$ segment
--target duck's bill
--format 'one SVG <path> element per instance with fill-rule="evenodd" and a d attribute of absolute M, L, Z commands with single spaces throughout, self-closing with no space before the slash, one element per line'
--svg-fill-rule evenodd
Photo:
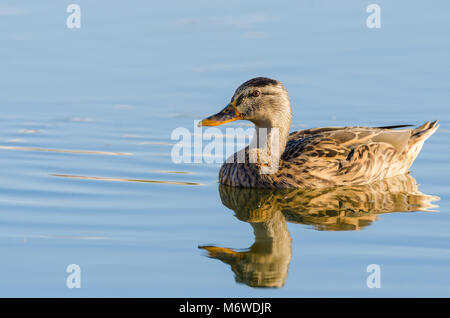
<path fill-rule="evenodd" d="M 199 126 L 216 126 L 241 119 L 242 119 L 241 115 L 238 112 L 233 104 L 234 103 L 229 103 L 223 110 L 216 114 L 206 118 L 199 123 Z"/>

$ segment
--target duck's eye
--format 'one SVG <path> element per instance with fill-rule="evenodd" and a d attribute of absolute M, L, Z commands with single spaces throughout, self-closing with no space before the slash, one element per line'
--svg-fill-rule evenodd
<path fill-rule="evenodd" d="M 254 91 L 250 94 L 254 97 L 258 97 L 260 95 L 260 91 L 256 90 Z"/>

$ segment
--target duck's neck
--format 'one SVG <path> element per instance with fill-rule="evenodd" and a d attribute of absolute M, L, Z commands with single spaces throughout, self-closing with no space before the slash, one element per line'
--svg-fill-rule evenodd
<path fill-rule="evenodd" d="M 252 250 L 267 253 L 286 254 L 290 259 L 292 239 L 287 228 L 286 219 L 280 211 L 276 211 L 273 217 L 263 222 L 250 223 L 254 230 L 255 238 L 255 242 L 252 247 Z"/>
<path fill-rule="evenodd" d="M 286 110 L 277 114 L 271 118 L 264 120 L 253 121 L 255 125 L 255 132 L 251 143 L 251 147 L 261 150 L 261 153 L 267 153 L 270 157 L 272 162 L 274 159 L 278 162 L 285 149 L 288 140 L 291 123 L 291 113 L 290 107 Z"/>

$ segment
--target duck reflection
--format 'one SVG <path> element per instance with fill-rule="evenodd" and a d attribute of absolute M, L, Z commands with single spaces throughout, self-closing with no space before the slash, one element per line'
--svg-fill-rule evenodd
<path fill-rule="evenodd" d="M 253 227 L 255 238 L 254 244 L 245 251 L 237 251 L 233 249 L 215 246 L 200 246 L 199 248 L 206 250 L 209 256 L 230 265 L 237 282 L 244 283 L 252 287 L 282 287 L 285 283 L 292 254 L 291 244 L 292 240 L 285 221 L 309 225 L 318 230 L 334 231 L 361 230 L 377 220 L 379 214 L 395 212 L 429 211 L 437 206 L 431 203 L 440 199 L 438 197 L 424 194 L 419 191 L 418 186 L 414 178 L 409 175 L 402 175 L 365 186 L 346 186 L 322 189 L 313 189 L 271 190 L 239 188 L 220 185 L 219 190 L 222 202 L 227 207 L 235 211 L 235 215 L 239 220 L 247 222 Z"/>

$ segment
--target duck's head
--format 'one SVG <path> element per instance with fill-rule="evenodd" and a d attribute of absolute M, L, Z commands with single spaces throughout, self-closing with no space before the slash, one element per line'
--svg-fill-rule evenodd
<path fill-rule="evenodd" d="M 263 77 L 256 77 L 244 83 L 237 88 L 230 102 L 222 111 L 203 120 L 199 124 L 199 126 L 218 126 L 232 121 L 241 120 L 249 120 L 259 127 L 277 127 L 290 126 L 291 120 L 291 109 L 287 91 L 281 82 L 271 79 Z"/>

